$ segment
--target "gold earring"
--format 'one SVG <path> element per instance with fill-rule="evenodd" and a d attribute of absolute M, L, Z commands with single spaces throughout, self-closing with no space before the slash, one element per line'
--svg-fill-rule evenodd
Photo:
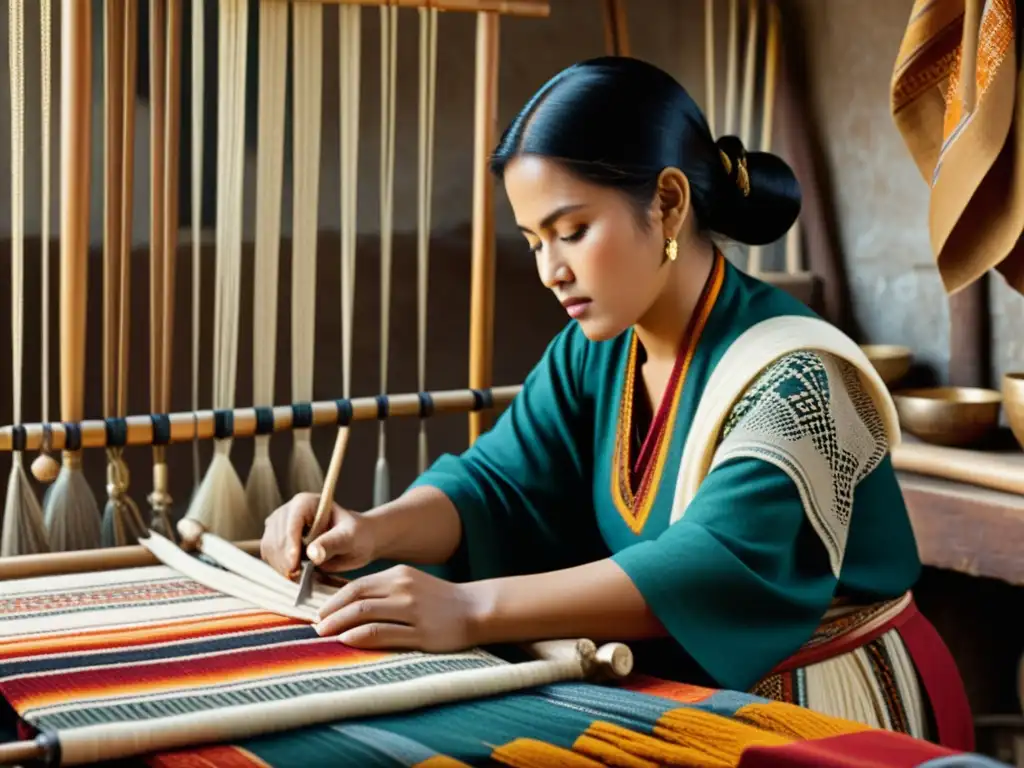
<path fill-rule="evenodd" d="M 676 261 L 678 254 L 678 245 L 675 238 L 668 238 L 665 243 L 665 256 L 670 261 Z"/>

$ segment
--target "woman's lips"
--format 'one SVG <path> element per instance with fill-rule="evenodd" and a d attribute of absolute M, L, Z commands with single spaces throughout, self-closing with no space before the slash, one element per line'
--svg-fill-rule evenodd
<path fill-rule="evenodd" d="M 584 298 L 569 298 L 562 301 L 562 304 L 571 318 L 578 318 L 584 314 L 591 304 L 591 300 Z"/>

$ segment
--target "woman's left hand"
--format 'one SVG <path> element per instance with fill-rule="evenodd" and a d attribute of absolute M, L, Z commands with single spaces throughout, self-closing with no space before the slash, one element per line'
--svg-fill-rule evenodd
<path fill-rule="evenodd" d="M 340 588 L 319 611 L 320 622 L 314 627 L 321 636 L 338 634 L 341 641 L 354 647 L 366 649 L 411 649 L 429 652 L 451 652 L 475 646 L 474 628 L 481 608 L 467 585 L 448 582 L 411 567 L 400 565 L 390 569 L 355 579 Z"/>

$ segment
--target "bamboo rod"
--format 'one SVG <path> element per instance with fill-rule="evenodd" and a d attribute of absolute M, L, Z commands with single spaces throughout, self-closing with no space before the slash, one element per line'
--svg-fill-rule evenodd
<path fill-rule="evenodd" d="M 89 230 L 89 204 L 90 152 L 79 151 L 91 143 L 92 65 L 92 19 L 90 6 L 73 0 L 63 0 L 62 7 L 64 45 L 62 53 L 61 119 L 64 124 L 61 134 L 61 208 L 60 335 L 61 413 L 63 419 L 76 420 L 82 417 L 86 363 L 86 328 L 83 319 L 86 315 Z"/>
<path fill-rule="evenodd" d="M 0 581 L 41 577 L 160 565 L 159 561 L 151 551 L 140 545 L 129 545 L 116 547 L 7 557 L 0 559 Z M 251 540 L 234 543 L 238 548 L 253 556 L 260 556 L 260 540 Z M 0 758 L 0 765 L 7 764 Z"/>
<path fill-rule="evenodd" d="M 37 450 L 42 444 L 44 429 L 50 429 L 50 445 L 56 450 L 63 450 L 72 432 L 80 437 L 80 449 L 108 447 L 108 424 L 112 433 L 124 433 L 119 445 L 154 445 L 154 420 L 168 421 L 167 443 L 176 443 L 218 438 L 243 438 L 256 436 L 258 423 L 265 422 L 270 433 L 295 429 L 296 413 L 309 412 L 308 426 L 315 427 L 399 417 L 425 418 L 437 414 L 470 412 L 502 407 L 511 402 L 521 389 L 520 384 L 503 387 L 441 391 L 433 393 L 415 393 L 314 402 L 309 404 L 276 406 L 271 408 L 248 407 L 222 411 L 211 410 L 154 415 L 137 415 L 124 418 L 87 420 L 75 423 L 27 424 L 0 428 L 0 452 Z M 218 434 L 217 421 L 227 425 Z M 429 401 L 429 407 L 424 408 L 424 401 Z"/>
<path fill-rule="evenodd" d="M 316 2 L 326 5 L 355 5 L 375 7 L 385 5 L 392 5 L 401 8 L 425 8 L 448 12 L 492 13 L 500 15 L 533 18 L 547 18 L 550 14 L 550 2 L 546 0 L 279 0 L 283 2 Z"/>
<path fill-rule="evenodd" d="M 499 44 L 499 17 L 492 13 L 480 13 L 477 22 L 474 140 L 472 262 L 470 312 L 470 364 L 469 379 L 471 388 L 482 389 L 490 386 L 493 373 L 493 346 L 495 255 L 494 183 L 489 173 L 488 160 L 496 139 Z M 471 413 L 469 419 L 469 439 L 472 444 L 486 427 L 481 413 Z"/>

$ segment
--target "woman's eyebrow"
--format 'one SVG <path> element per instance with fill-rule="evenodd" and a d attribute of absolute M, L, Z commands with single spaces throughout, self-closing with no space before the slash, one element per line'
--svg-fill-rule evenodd
<path fill-rule="evenodd" d="M 558 219 L 567 214 L 577 210 L 583 208 L 584 204 L 572 204 L 561 206 L 546 215 L 540 223 L 540 228 L 545 229 L 550 228 Z M 516 225 L 520 231 L 525 233 L 534 234 L 530 229 L 522 225 Z"/>

